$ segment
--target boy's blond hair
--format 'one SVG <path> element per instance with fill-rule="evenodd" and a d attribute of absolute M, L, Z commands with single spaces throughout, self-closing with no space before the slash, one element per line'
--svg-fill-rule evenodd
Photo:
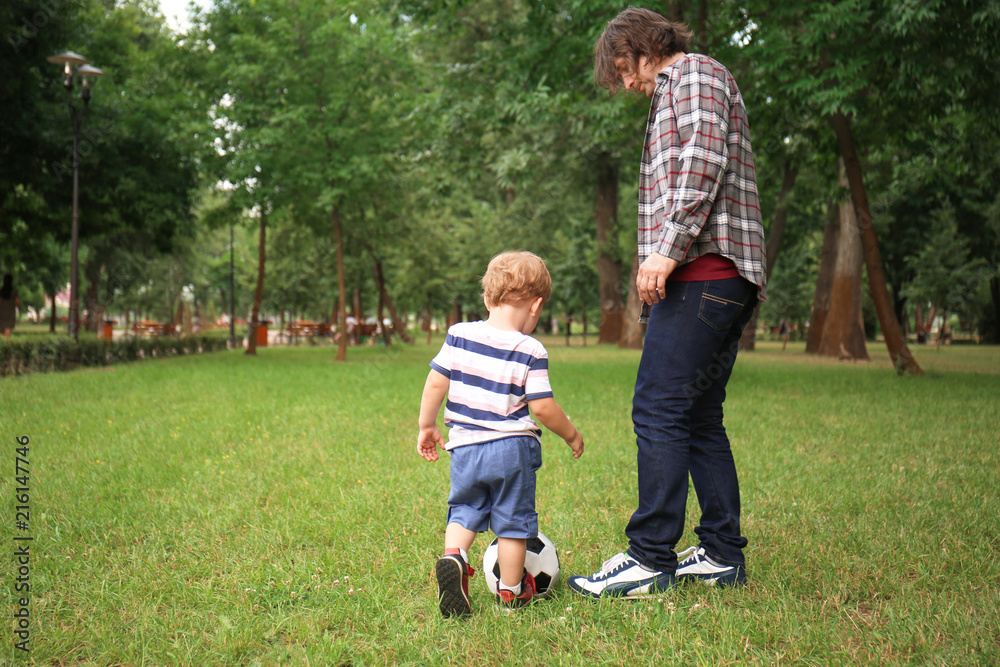
<path fill-rule="evenodd" d="M 486 272 L 482 279 L 482 296 L 488 307 L 493 307 L 505 304 L 517 304 L 539 297 L 547 301 L 551 294 L 551 277 L 543 260 L 533 253 L 526 251 L 510 251 L 496 255 L 490 262 Z"/>

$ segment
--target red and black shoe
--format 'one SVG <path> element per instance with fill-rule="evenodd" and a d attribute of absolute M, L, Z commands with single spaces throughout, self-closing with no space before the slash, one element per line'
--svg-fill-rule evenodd
<path fill-rule="evenodd" d="M 537 590 L 536 583 L 532 575 L 525 570 L 521 583 L 521 587 L 522 591 L 520 595 L 515 596 L 513 592 L 508 590 L 500 589 L 498 581 L 497 602 L 501 607 L 508 609 L 515 609 L 527 606 L 531 601 Z"/>
<path fill-rule="evenodd" d="M 472 612 L 469 596 L 468 580 L 474 573 L 474 569 L 469 566 L 462 557 L 458 549 L 446 549 L 444 556 L 437 561 L 435 569 L 438 585 L 439 608 L 444 617 L 468 617 Z"/>

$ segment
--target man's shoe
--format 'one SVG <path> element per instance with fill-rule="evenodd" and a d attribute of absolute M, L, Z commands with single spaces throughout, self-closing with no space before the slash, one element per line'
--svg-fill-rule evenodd
<path fill-rule="evenodd" d="M 572 576 L 567 580 L 570 588 L 586 596 L 596 598 L 609 597 L 639 598 L 652 596 L 673 588 L 677 584 L 674 575 L 645 568 L 627 554 L 619 553 L 603 563 L 601 570 L 589 577 Z"/>
<path fill-rule="evenodd" d="M 456 549 L 447 549 L 445 555 L 437 561 L 435 569 L 438 585 L 439 608 L 444 617 L 466 617 L 471 615 L 471 605 L 469 597 L 468 581 L 475 571 L 465 561 Z"/>
<path fill-rule="evenodd" d="M 691 547 L 677 555 L 680 561 L 676 572 L 677 580 L 697 580 L 710 586 L 731 587 L 738 587 L 746 584 L 745 566 L 730 566 L 717 563 L 707 556 L 704 547 Z"/>
<path fill-rule="evenodd" d="M 532 575 L 525 570 L 521 583 L 522 591 L 520 595 L 515 596 L 513 592 L 508 590 L 500 589 L 498 581 L 497 602 L 501 607 L 508 609 L 515 609 L 527 606 L 531 601 L 536 592 L 536 584 Z"/>

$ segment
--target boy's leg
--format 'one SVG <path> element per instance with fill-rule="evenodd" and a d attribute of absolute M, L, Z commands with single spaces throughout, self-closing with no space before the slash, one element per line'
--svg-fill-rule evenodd
<path fill-rule="evenodd" d="M 505 608 L 518 608 L 529 604 L 535 593 L 536 587 L 533 577 L 525 570 L 526 540 L 537 535 L 537 514 L 535 510 L 536 471 L 541 466 L 541 450 L 538 441 L 531 437 L 513 437 L 497 442 L 491 454 L 496 458 L 490 467 L 494 472 L 493 503 L 490 522 L 492 530 L 498 537 L 498 563 L 500 571 L 500 581 L 496 592 L 498 602 Z"/>
<path fill-rule="evenodd" d="M 498 562 L 500 569 L 500 582 L 511 589 L 516 591 L 523 578 L 526 549 L 526 539 L 498 537 Z"/>
<path fill-rule="evenodd" d="M 456 522 L 450 522 L 446 528 L 445 545 L 445 553 L 437 562 L 435 569 L 438 586 L 439 609 L 444 617 L 464 617 L 471 614 L 471 604 L 469 596 L 468 581 L 474 571 L 468 564 L 468 551 L 477 534 Z"/>
<path fill-rule="evenodd" d="M 496 594 L 498 603 L 503 607 L 512 609 L 526 606 L 530 603 L 536 592 L 536 585 L 533 577 L 524 567 L 526 548 L 526 539 L 498 537 L 498 563 L 500 567 L 501 575 Z"/>
<path fill-rule="evenodd" d="M 438 560 L 435 568 L 438 585 L 439 609 L 445 617 L 465 617 L 471 614 L 471 606 L 467 581 L 474 571 L 469 565 L 467 552 L 477 534 L 488 529 L 489 515 L 488 496 L 484 492 L 478 479 L 482 446 L 468 445 L 451 450 L 449 509 L 445 538 L 445 555 Z"/>
<path fill-rule="evenodd" d="M 447 525 L 445 537 L 445 547 L 446 551 L 450 549 L 459 549 L 464 552 L 468 551 L 478 533 L 468 529 L 456 522 L 451 522 Z"/>

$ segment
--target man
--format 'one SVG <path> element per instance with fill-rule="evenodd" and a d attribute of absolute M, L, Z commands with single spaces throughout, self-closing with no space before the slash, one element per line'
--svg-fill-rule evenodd
<path fill-rule="evenodd" d="M 626 529 L 628 551 L 612 556 L 595 575 L 569 577 L 570 588 L 589 597 L 639 597 L 659 593 L 688 578 L 712 584 L 738 587 L 746 582 L 743 549 L 747 543 L 740 530 L 740 496 L 735 465 L 723 422 L 722 405 L 742 330 L 765 289 L 764 241 L 745 108 L 739 89 L 727 69 L 707 56 L 686 53 L 690 31 L 646 9 L 629 8 L 609 23 L 595 46 L 595 81 L 606 89 L 644 92 L 651 100 L 640 172 L 638 238 L 640 264 L 635 286 L 644 305 L 641 320 L 648 324 L 633 400 L 633 419 L 638 449 L 638 505 Z M 674 550 L 683 534 L 689 472 L 703 513 L 695 531 L 700 542 L 678 556 Z"/>

